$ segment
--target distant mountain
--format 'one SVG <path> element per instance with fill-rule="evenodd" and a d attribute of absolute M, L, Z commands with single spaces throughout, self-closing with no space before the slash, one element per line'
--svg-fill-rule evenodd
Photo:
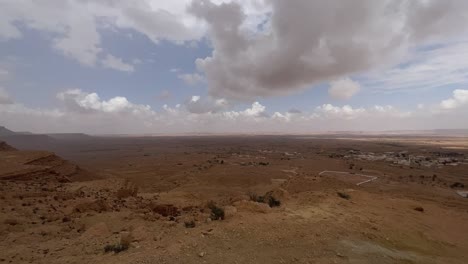
<path fill-rule="evenodd" d="M 55 139 L 62 140 L 80 140 L 92 138 L 92 136 L 82 133 L 53 133 L 51 134 L 45 134 L 48 136 Z"/>
<path fill-rule="evenodd" d="M 14 135 L 17 133 L 15 132 L 14 132 L 2 126 L 0 126 L 0 136 L 9 136 Z"/>
<path fill-rule="evenodd" d="M 6 143 L 2 141 L 0 141 L 0 151 L 14 151 L 17 150 Z"/>
<path fill-rule="evenodd" d="M 35 134 L 28 132 L 15 132 L 8 129 L 0 125 L 0 141 L 3 141 L 9 145 L 15 148 L 20 149 L 26 149 L 37 150 L 48 149 L 51 145 L 55 143 L 55 139 L 52 138 L 46 135 Z"/>

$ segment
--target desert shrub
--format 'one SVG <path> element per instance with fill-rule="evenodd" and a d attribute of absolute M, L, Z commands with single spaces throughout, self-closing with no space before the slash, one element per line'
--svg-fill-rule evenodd
<path fill-rule="evenodd" d="M 138 192 L 138 187 L 131 183 L 130 181 L 126 180 L 123 187 L 118 190 L 117 189 L 116 196 L 119 199 L 123 199 L 129 197 L 136 197 Z"/>
<path fill-rule="evenodd" d="M 452 188 L 464 188 L 464 184 L 459 182 L 456 182 L 452 184 L 449 186 Z"/>
<path fill-rule="evenodd" d="M 210 218 L 213 220 L 224 220 L 225 216 L 225 213 L 223 208 L 219 207 L 213 202 L 209 202 L 208 204 L 208 208 L 211 210 L 211 214 Z"/>
<path fill-rule="evenodd" d="M 265 203 L 269 205 L 271 207 L 278 207 L 281 205 L 281 201 L 275 198 L 269 193 L 263 196 L 260 196 L 255 193 L 249 193 L 249 196 L 250 200 L 256 202 L 261 203 Z"/>
<path fill-rule="evenodd" d="M 248 194 L 251 201 L 262 203 L 265 203 L 265 198 L 264 196 L 260 196 L 255 193 L 254 194 L 253 192 Z"/>
<path fill-rule="evenodd" d="M 178 208 L 173 205 L 169 204 L 151 204 L 150 207 L 152 211 L 162 216 L 167 217 L 175 217 L 180 215 L 180 212 Z"/>
<path fill-rule="evenodd" d="M 280 200 L 275 199 L 274 197 L 270 196 L 268 200 L 268 203 L 270 207 L 279 207 L 281 204 Z"/>
<path fill-rule="evenodd" d="M 337 195 L 341 198 L 349 200 L 351 197 L 349 194 L 342 192 L 337 192 Z"/>
<path fill-rule="evenodd" d="M 104 248 L 104 250 L 106 253 L 111 252 L 118 253 L 124 251 L 128 249 L 128 245 L 124 245 L 119 243 L 117 244 L 106 245 Z"/>
<path fill-rule="evenodd" d="M 184 224 L 186 228 L 195 228 L 196 224 L 195 225 L 195 221 L 191 220 L 192 221 L 186 221 Z"/>

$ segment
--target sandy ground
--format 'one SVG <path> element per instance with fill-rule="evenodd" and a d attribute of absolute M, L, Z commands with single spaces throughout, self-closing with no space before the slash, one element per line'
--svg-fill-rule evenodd
<path fill-rule="evenodd" d="M 66 141 L 47 147 L 58 155 L 44 151 L 18 151 L 3 144 L 0 151 L 0 262 L 7 263 L 466 263 L 468 256 L 468 200 L 456 194 L 453 183 L 468 184 L 468 165 L 435 168 L 398 166 L 386 163 L 344 159 L 338 155 L 353 149 L 378 152 L 406 150 L 411 153 L 424 154 L 445 150 L 446 145 L 424 144 L 422 139 L 416 144 L 399 140 L 347 140 L 277 136 L 220 137 L 91 138 Z M 252 202 L 253 196 L 271 197 L 281 205 L 271 207 L 266 203 Z M 125 246 L 129 248 L 119 253 L 105 252 L 105 246 Z M 357 186 L 362 179 L 359 174 L 378 176 L 376 180 Z M 213 208 L 224 209 L 224 219 L 215 220 Z M 350 174 L 319 173 L 326 170 L 345 172 Z"/>

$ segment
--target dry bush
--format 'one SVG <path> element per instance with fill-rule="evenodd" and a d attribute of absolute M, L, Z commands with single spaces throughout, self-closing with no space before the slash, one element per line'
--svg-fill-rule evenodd
<path fill-rule="evenodd" d="M 225 213 L 223 208 L 219 207 L 212 201 L 210 201 L 207 206 L 211 210 L 211 214 L 210 218 L 213 220 L 224 220 L 225 218 Z"/>
<path fill-rule="evenodd" d="M 128 245 L 123 245 L 119 243 L 118 244 L 106 245 L 104 248 L 104 250 L 106 253 L 111 252 L 118 253 L 124 251 L 128 249 Z"/>
<path fill-rule="evenodd" d="M 342 192 L 337 192 L 337 195 L 341 198 L 349 200 L 351 197 L 349 194 Z"/>
<path fill-rule="evenodd" d="M 138 193 L 138 187 L 136 186 L 128 180 L 126 180 L 123 187 L 118 190 L 117 189 L 116 196 L 119 199 L 123 199 L 129 197 L 136 197 Z"/>

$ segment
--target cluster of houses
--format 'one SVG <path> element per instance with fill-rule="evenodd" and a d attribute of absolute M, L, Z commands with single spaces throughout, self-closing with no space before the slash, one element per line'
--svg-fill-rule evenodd
<path fill-rule="evenodd" d="M 373 153 L 374 152 L 362 152 L 358 150 L 349 150 L 346 155 L 343 156 L 344 158 L 365 160 L 372 161 L 383 161 L 392 163 L 397 165 L 408 166 L 440 167 L 445 166 L 457 166 L 463 164 L 468 164 L 468 158 L 466 158 L 464 154 L 455 152 L 432 152 L 430 156 L 419 155 L 415 155 L 411 154 L 407 151 L 395 152 Z"/>

